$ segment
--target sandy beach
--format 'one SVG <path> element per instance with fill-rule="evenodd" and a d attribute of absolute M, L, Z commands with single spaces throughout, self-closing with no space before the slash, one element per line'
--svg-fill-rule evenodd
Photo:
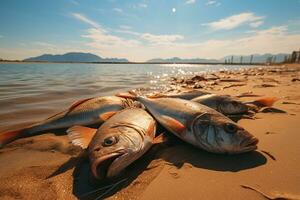
<path fill-rule="evenodd" d="M 300 159 L 300 137 L 299 132 L 300 124 L 300 65 L 293 65 L 260 67 L 233 71 L 223 71 L 205 76 L 206 80 L 195 78 L 180 80 L 175 78 L 169 83 L 178 87 L 195 88 L 218 94 L 226 94 L 236 96 L 244 93 L 249 93 L 266 97 L 275 97 L 279 99 L 274 105 L 274 110 L 267 109 L 255 114 L 253 119 L 242 119 L 237 122 L 259 139 L 258 149 L 253 152 L 237 155 L 217 155 L 200 150 L 171 136 L 167 143 L 154 146 L 148 153 L 128 168 L 119 180 L 127 179 L 114 190 L 105 196 L 108 199 L 139 199 L 143 200 L 160 199 L 171 199 L 175 200 L 188 199 L 253 199 L 280 198 L 300 199 L 300 175 L 299 171 Z M 0 199 L 97 199 L 104 191 L 99 191 L 90 195 L 86 193 L 108 184 L 91 182 L 88 161 L 77 157 L 81 152 L 79 148 L 72 146 L 62 130 L 57 133 L 48 133 L 28 138 L 20 139 L 0 149 Z M 241 97 L 242 101 L 254 100 L 260 97 Z M 30 114 L 25 117 L 30 119 Z M 21 123 L 16 125 L 21 127 Z"/>

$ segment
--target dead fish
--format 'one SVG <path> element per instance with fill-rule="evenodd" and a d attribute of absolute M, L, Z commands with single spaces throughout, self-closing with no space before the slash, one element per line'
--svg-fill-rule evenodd
<path fill-rule="evenodd" d="M 99 130 L 80 126 L 75 126 L 68 129 L 67 132 L 74 145 L 80 146 L 83 148 L 88 148 L 88 151 L 92 173 L 96 179 L 112 178 L 118 175 L 129 165 L 140 157 L 155 143 L 160 139 L 155 138 L 156 126 L 156 121 L 145 110 L 138 108 L 129 108 L 121 111 L 116 114 L 100 126 Z"/>
<path fill-rule="evenodd" d="M 258 139 L 256 138 L 243 128 L 225 116 L 211 108 L 195 102 L 176 98 L 167 98 L 151 99 L 143 97 L 130 96 L 141 102 L 146 108 L 162 126 L 183 140 L 197 147 L 213 153 L 221 153 L 236 154 L 255 150 L 257 147 Z"/>
<path fill-rule="evenodd" d="M 6 144 L 13 141 L 18 138 L 32 136 L 39 132 L 56 129 L 63 128 L 67 128 L 71 126 L 78 125 L 90 125 L 104 122 L 118 111 L 123 109 L 127 107 L 134 106 L 133 100 L 118 97 L 114 96 L 106 96 L 104 97 L 99 97 L 91 98 L 80 100 L 72 104 L 70 108 L 64 111 L 54 115 L 42 121 L 27 127 L 20 129 L 3 133 L 0 133 L 0 148 Z"/>
<path fill-rule="evenodd" d="M 179 98 L 183 99 L 190 100 L 197 97 L 208 94 L 211 94 L 208 92 L 197 90 L 186 90 L 188 91 L 183 91 L 178 93 L 172 94 L 173 93 L 169 94 L 160 94 L 159 96 L 159 94 L 155 96 L 147 96 L 150 98 L 159 98 L 163 97 L 174 98 Z"/>
<path fill-rule="evenodd" d="M 135 95 L 144 96 L 150 98 L 160 98 L 164 97 L 173 98 L 179 98 L 189 100 L 203 95 L 210 94 L 209 92 L 198 90 L 186 90 L 178 92 L 179 91 L 173 92 L 163 92 L 148 94 L 143 94 L 138 91 L 134 90 L 130 90 L 132 91 L 128 91 L 128 93 L 120 93 L 116 95 L 119 96 L 132 96 L 130 95 L 137 96 Z"/>
<path fill-rule="evenodd" d="M 248 112 L 248 106 L 240 101 L 228 95 L 223 95 L 211 94 L 207 94 L 209 95 L 205 95 L 192 99 L 191 101 L 199 103 L 207 106 L 214 109 L 219 112 L 225 115 L 238 114 L 244 113 Z"/>
<path fill-rule="evenodd" d="M 212 108 L 225 115 L 230 115 L 247 113 L 249 109 L 249 104 L 258 105 L 265 107 L 268 106 L 272 106 L 275 101 L 277 101 L 277 99 L 273 98 L 268 98 L 270 97 L 259 99 L 254 101 L 244 102 L 240 101 L 237 99 L 228 95 L 207 94 L 193 99 L 191 101 L 197 102 Z"/>

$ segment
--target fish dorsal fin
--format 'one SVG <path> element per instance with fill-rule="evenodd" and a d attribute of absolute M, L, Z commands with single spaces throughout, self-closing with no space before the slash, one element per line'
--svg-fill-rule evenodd
<path fill-rule="evenodd" d="M 176 119 L 169 116 L 163 115 L 161 117 L 166 124 L 168 124 L 168 127 L 176 133 L 180 135 L 186 128 L 186 126 Z"/>
<path fill-rule="evenodd" d="M 69 137 L 72 142 L 72 144 L 76 146 L 80 146 L 81 148 L 86 149 L 88 146 L 90 142 L 95 134 L 97 130 L 92 128 L 81 126 L 73 126 L 66 131 Z"/>
<path fill-rule="evenodd" d="M 94 98 L 89 98 L 85 99 L 79 100 L 73 103 L 69 108 L 67 113 L 68 113 L 72 112 L 75 108 L 87 101 L 92 99 Z"/>
<path fill-rule="evenodd" d="M 160 134 L 154 138 L 152 143 L 155 144 L 157 144 L 162 143 L 167 141 L 167 137 L 163 134 L 165 133 L 162 133 Z"/>
<path fill-rule="evenodd" d="M 106 121 L 107 120 L 115 114 L 118 112 L 116 111 L 109 111 L 111 112 L 106 112 L 99 115 L 99 119 L 100 118 L 104 121 Z"/>

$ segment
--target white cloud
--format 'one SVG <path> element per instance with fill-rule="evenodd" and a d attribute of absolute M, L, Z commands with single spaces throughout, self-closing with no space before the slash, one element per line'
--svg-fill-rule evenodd
<path fill-rule="evenodd" d="M 72 16 L 78 20 L 90 25 L 96 28 L 99 28 L 100 26 L 98 23 L 88 18 L 84 15 L 80 13 L 71 13 Z"/>
<path fill-rule="evenodd" d="M 217 3 L 217 2 L 213 0 L 210 0 L 206 2 L 206 5 L 211 5 Z"/>
<path fill-rule="evenodd" d="M 257 22 L 253 22 L 249 24 L 251 27 L 256 28 L 260 26 L 265 22 L 262 21 L 255 21 Z"/>
<path fill-rule="evenodd" d="M 142 34 L 140 33 L 126 29 L 121 29 L 119 30 L 115 30 L 115 32 L 129 34 L 130 35 L 139 36 Z"/>
<path fill-rule="evenodd" d="M 192 4 L 196 3 L 196 0 L 188 0 L 184 3 L 188 4 Z"/>
<path fill-rule="evenodd" d="M 123 13 L 123 10 L 120 8 L 113 8 L 114 11 L 119 13 Z"/>
<path fill-rule="evenodd" d="M 221 3 L 214 0 L 208 0 L 206 3 L 206 5 L 210 5 L 219 6 L 221 5 Z"/>
<path fill-rule="evenodd" d="M 299 44 L 295 41 L 300 41 L 300 36 L 299 32 L 289 32 L 288 26 L 277 26 L 262 30 L 252 31 L 241 37 L 233 39 L 212 39 L 205 41 L 195 41 L 187 42 L 185 37 L 182 35 L 169 33 L 165 34 L 141 33 L 134 31 L 134 28 L 128 29 L 120 27 L 122 29 L 116 30 L 108 29 L 82 15 L 77 13 L 77 15 L 73 15 L 76 19 L 85 23 L 90 26 L 81 37 L 86 39 L 76 45 L 55 44 L 51 44 L 41 41 L 37 41 L 28 49 L 28 45 L 18 48 L 0 48 L 0 54 L 2 58 L 13 59 L 22 59 L 26 57 L 34 56 L 46 53 L 59 54 L 72 51 L 88 52 L 107 57 L 113 57 L 126 58 L 132 61 L 143 61 L 158 57 L 164 58 L 171 57 L 194 58 L 198 57 L 205 58 L 219 58 L 232 54 L 245 55 L 249 54 L 278 53 L 291 53 L 294 49 L 299 49 Z M 120 37 L 113 33 L 122 31 L 131 35 L 122 34 Z M 260 20 L 248 22 L 251 23 L 262 21 Z"/>
<path fill-rule="evenodd" d="M 120 37 L 109 34 L 106 30 L 93 28 L 89 28 L 87 32 L 88 32 L 87 34 L 82 36 L 83 37 L 91 39 L 93 44 L 95 44 L 105 47 L 116 46 L 120 45 L 128 47 L 136 46 L 140 42 L 136 40 L 130 40 L 124 39 Z"/>
<path fill-rule="evenodd" d="M 184 36 L 171 34 L 169 35 L 157 35 L 149 33 L 137 33 L 134 39 L 129 40 L 124 38 L 111 35 L 104 31 L 100 31 L 93 28 L 88 30 L 88 34 L 82 36 L 91 40 L 91 41 L 87 44 L 90 50 L 97 54 L 107 57 L 125 57 L 132 61 L 144 61 L 156 57 L 166 58 L 175 56 L 185 58 L 193 58 L 197 57 L 208 58 L 220 58 L 232 54 L 243 54 L 284 53 L 289 53 L 295 49 L 299 49 L 299 45 L 294 41 L 300 41 L 300 34 L 289 34 L 286 26 L 280 26 L 258 31 L 254 31 L 247 36 L 236 39 L 227 39 L 221 40 L 213 39 L 202 42 L 184 42 Z"/>
<path fill-rule="evenodd" d="M 233 29 L 239 26 L 243 25 L 248 24 L 253 27 L 261 25 L 263 22 L 264 17 L 262 16 L 257 16 L 253 13 L 249 12 L 244 12 L 246 13 L 242 13 L 235 15 L 233 15 L 229 17 L 221 19 L 220 20 L 204 24 L 203 25 L 207 26 L 213 29 L 214 30 L 228 30 Z"/>
<path fill-rule="evenodd" d="M 134 4 L 130 5 L 133 6 L 131 7 L 135 9 L 142 8 L 147 8 L 148 6 L 148 4 L 144 2 L 140 2 L 142 3 Z"/>
<path fill-rule="evenodd" d="M 180 35 L 156 35 L 148 33 L 145 33 L 141 35 L 141 38 L 151 43 L 161 45 L 169 44 L 175 42 L 175 41 L 184 39 L 184 37 Z"/>

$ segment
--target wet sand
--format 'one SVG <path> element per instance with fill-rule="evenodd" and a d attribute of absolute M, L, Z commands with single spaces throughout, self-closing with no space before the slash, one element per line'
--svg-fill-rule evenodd
<path fill-rule="evenodd" d="M 237 71 L 226 71 L 207 76 L 205 80 L 199 78 L 179 80 L 174 80 L 170 83 L 175 87 L 196 88 L 219 94 L 238 95 L 247 92 L 258 95 L 280 98 L 273 107 L 284 111 L 287 113 L 279 113 L 261 112 L 256 114 L 254 119 L 243 119 L 237 122 L 254 135 L 260 140 L 257 151 L 239 155 L 217 155 L 197 149 L 172 137 L 168 143 L 154 146 L 146 155 L 128 168 L 120 179 L 126 178 L 128 179 L 105 197 L 109 199 L 176 199 L 266 199 L 263 195 L 256 191 L 242 187 L 242 185 L 252 187 L 274 198 L 285 196 L 294 199 L 300 199 L 300 176 L 299 172 L 300 158 L 299 132 L 300 124 L 300 65 L 295 65 L 283 66 L 275 66 Z M 63 135 L 63 131 L 59 131 L 59 136 L 49 133 L 33 137 L 21 139 L 10 144 L 0 150 L 0 199 L 95 199 L 101 195 L 102 191 L 86 196 L 84 194 L 109 183 L 93 183 L 90 178 L 88 161 L 76 158 L 80 153 L 79 149 L 72 146 L 69 142 L 67 136 Z M 253 100 L 260 97 L 242 97 L 244 101 Z M 30 113 L 24 117 L 30 118 Z M 24 125 L 18 122 L 18 126 Z"/>

